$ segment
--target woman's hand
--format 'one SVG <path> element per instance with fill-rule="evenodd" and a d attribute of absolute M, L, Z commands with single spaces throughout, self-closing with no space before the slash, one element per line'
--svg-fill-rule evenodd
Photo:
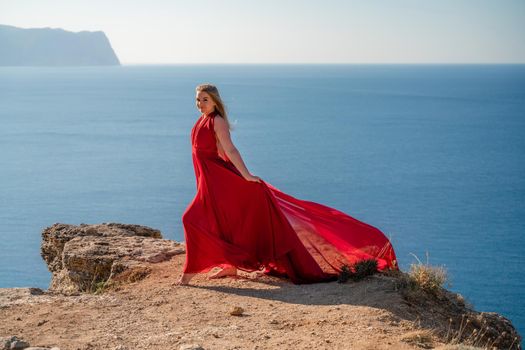
<path fill-rule="evenodd" d="M 258 176 L 255 176 L 250 174 L 246 176 L 243 177 L 248 181 L 255 182 L 259 182 L 260 184 L 261 180 Z"/>

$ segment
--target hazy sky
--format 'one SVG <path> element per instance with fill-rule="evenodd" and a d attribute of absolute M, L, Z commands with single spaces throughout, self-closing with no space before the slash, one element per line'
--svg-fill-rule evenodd
<path fill-rule="evenodd" d="M 0 0 L 0 23 L 27 28 L 53 27 L 74 31 L 87 30 L 101 30 L 105 32 L 122 63 L 445 63 L 525 63 L 525 0 L 364 0 L 360 1 L 330 0 L 315 1 L 305 0 L 202 0 L 198 1 L 184 0 Z"/>

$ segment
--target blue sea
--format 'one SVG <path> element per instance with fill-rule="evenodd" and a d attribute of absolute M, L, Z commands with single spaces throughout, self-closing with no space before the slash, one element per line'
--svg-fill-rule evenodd
<path fill-rule="evenodd" d="M 69 224 L 115 222 L 145 225 L 161 230 L 165 239 L 184 240 L 181 215 L 196 192 L 190 145 L 190 130 L 199 115 L 194 103 L 196 85 L 207 81 L 218 85 L 234 126 L 232 137 L 251 172 L 290 195 L 332 206 L 382 230 L 392 241 L 403 271 L 417 260 L 446 268 L 451 279 L 448 288 L 460 293 L 479 310 L 499 312 L 511 320 L 525 336 L 525 255 L 525 65 L 133 65 L 116 67 L 46 68 L 0 67 L 0 287 L 48 287 L 50 275 L 40 255 L 41 231 L 56 222 Z"/>

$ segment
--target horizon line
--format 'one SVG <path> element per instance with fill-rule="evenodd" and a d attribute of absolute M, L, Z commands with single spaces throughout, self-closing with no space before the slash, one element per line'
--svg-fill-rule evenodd
<path fill-rule="evenodd" d="M 144 62 L 121 62 L 121 66 L 134 65 L 525 65 L 525 62 L 200 62 L 196 63 L 184 62 L 171 63 L 167 62 L 152 63 Z"/>

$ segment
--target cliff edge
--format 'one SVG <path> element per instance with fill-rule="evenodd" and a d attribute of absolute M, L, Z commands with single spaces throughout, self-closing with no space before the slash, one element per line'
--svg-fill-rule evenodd
<path fill-rule="evenodd" d="M 87 31 L 73 32 L 52 28 L 33 28 L 27 29 L 4 25 L 0 25 L 0 66 L 83 66 L 120 65 L 120 62 L 104 32 L 100 31 L 91 32 Z"/>
<path fill-rule="evenodd" d="M 162 238 L 160 231 L 144 226 L 113 223 L 70 225 L 57 223 L 44 229 L 41 253 L 53 275 L 48 291 L 35 288 L 0 288 L 0 350 L 3 344 L 1 337 L 16 336 L 29 344 L 48 348 L 81 350 L 96 349 L 126 350 L 145 349 L 447 349 L 521 349 L 521 338 L 509 320 L 496 313 L 475 311 L 460 295 L 441 288 L 429 292 L 410 282 L 409 275 L 399 270 L 377 273 L 358 281 L 294 285 L 287 280 L 265 275 L 240 271 L 239 276 L 208 280 L 205 275 L 197 275 L 188 287 L 174 285 L 181 271 L 185 257 L 184 244 Z"/>

